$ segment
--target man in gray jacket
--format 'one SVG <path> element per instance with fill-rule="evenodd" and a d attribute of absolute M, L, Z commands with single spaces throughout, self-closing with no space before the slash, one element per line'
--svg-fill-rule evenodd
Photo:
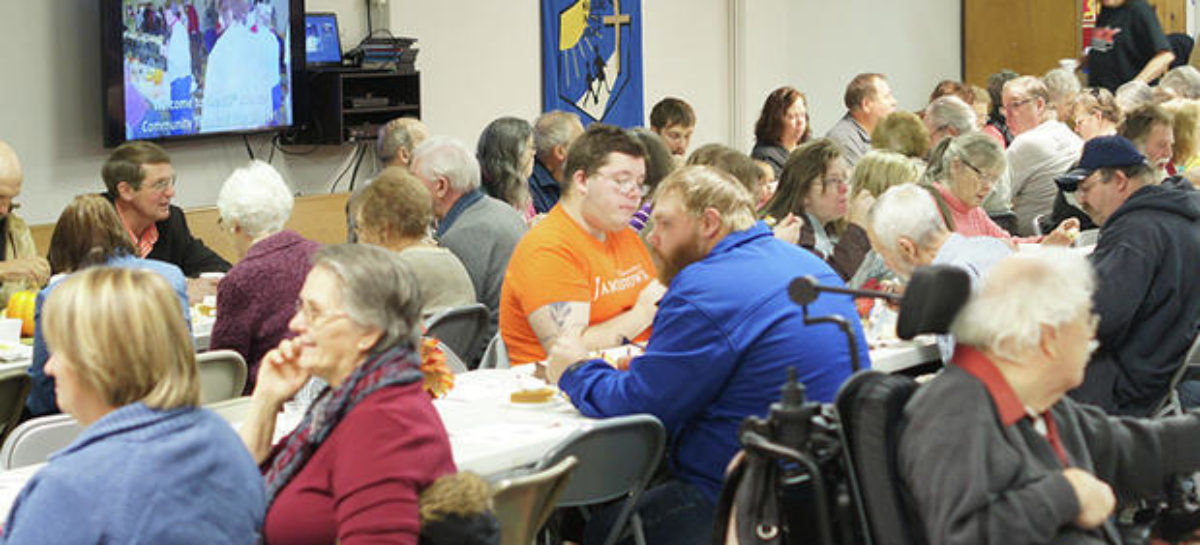
<path fill-rule="evenodd" d="M 518 212 L 506 203 L 485 195 L 480 190 L 480 168 L 473 152 L 457 139 L 436 135 L 428 139 L 414 150 L 411 166 L 415 175 L 425 183 L 432 196 L 434 214 L 437 220 L 436 239 L 462 261 L 472 281 L 478 301 L 489 309 L 489 326 L 483 338 L 490 340 L 498 330 L 500 292 L 505 271 L 514 248 L 527 229 L 526 224 Z"/>

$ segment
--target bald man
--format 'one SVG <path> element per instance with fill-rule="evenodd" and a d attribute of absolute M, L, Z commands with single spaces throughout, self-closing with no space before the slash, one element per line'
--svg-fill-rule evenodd
<path fill-rule="evenodd" d="M 12 294 L 23 289 L 37 289 L 44 285 L 50 275 L 50 268 L 47 261 L 39 256 L 26 223 L 13 212 L 14 206 L 13 201 L 19 195 L 23 180 L 23 171 L 15 150 L 4 141 L 0 141 L 0 255 L 4 256 L 0 264 L 0 306 L 6 305 Z"/>

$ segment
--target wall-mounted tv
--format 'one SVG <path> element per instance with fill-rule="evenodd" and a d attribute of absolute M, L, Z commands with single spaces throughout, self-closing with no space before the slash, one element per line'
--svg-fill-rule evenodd
<path fill-rule="evenodd" d="M 163 140 L 232 133 L 249 133 L 281 129 L 295 124 L 296 84 L 305 64 L 303 44 L 303 0 L 101 0 L 102 70 L 104 89 L 105 145 L 111 147 L 127 140 Z"/>

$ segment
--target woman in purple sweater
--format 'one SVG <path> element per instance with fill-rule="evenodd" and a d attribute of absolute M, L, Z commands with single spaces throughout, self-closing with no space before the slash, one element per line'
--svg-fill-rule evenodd
<path fill-rule="evenodd" d="M 270 165 L 261 161 L 255 161 L 234 171 L 221 188 L 217 203 L 221 223 L 232 238 L 239 260 L 217 286 L 217 316 L 212 332 L 210 349 L 233 349 L 243 356 L 249 368 L 245 394 L 253 390 L 258 364 L 263 355 L 288 335 L 288 322 L 295 312 L 295 302 L 319 244 L 283 228 L 291 213 L 294 201 L 290 190 L 278 172 Z"/>

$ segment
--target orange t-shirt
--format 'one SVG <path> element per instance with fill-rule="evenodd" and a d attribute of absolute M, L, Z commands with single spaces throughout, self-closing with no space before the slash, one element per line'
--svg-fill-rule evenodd
<path fill-rule="evenodd" d="M 515 249 L 506 272 L 501 294 L 499 326 L 512 364 L 521 364 L 545 359 L 546 354 L 528 320 L 528 315 L 547 304 L 559 302 L 586 302 L 590 304 L 589 325 L 602 323 L 632 308 L 641 290 L 654 279 L 657 273 L 648 251 L 635 231 L 629 228 L 607 235 L 603 242 L 593 237 L 572 219 L 560 206 L 556 206 L 522 238 Z M 648 327 L 637 339 L 645 340 L 651 331 Z"/>

